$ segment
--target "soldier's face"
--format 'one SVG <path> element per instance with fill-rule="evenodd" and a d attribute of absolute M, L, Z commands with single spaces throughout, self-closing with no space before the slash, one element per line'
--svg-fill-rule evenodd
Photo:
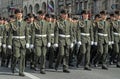
<path fill-rule="evenodd" d="M 107 15 L 103 15 L 105 14 L 101 15 L 101 19 L 105 20 L 107 17 Z"/>
<path fill-rule="evenodd" d="M 120 19 L 120 16 L 116 15 L 115 14 L 115 18 L 116 20 Z"/>
<path fill-rule="evenodd" d="M 88 14 L 83 14 L 82 17 L 83 15 L 83 19 L 88 19 Z"/>
<path fill-rule="evenodd" d="M 10 21 L 13 22 L 16 20 L 14 18 L 10 18 Z"/>
<path fill-rule="evenodd" d="M 46 17 L 43 15 L 39 15 L 40 20 L 41 19 L 44 19 Z"/>
<path fill-rule="evenodd" d="M 51 22 L 51 18 L 47 18 L 46 16 L 46 20 L 49 22 Z"/>
<path fill-rule="evenodd" d="M 18 19 L 21 19 L 23 15 L 22 13 L 17 13 L 16 16 Z"/>
<path fill-rule="evenodd" d="M 111 20 L 115 20 L 115 17 L 111 16 L 110 18 Z"/>
<path fill-rule="evenodd" d="M 32 18 L 27 19 L 31 22 L 35 21 L 34 20 L 33 16 Z"/>
<path fill-rule="evenodd" d="M 66 19 L 67 19 L 67 14 L 61 14 L 61 18 Z"/>
<path fill-rule="evenodd" d="M 2 20 L 0 20 L 0 24 L 3 24 L 5 22 Z"/>

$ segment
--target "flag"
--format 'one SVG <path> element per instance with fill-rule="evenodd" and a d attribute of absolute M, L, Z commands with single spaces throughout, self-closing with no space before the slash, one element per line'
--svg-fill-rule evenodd
<path fill-rule="evenodd" d="M 48 4 L 48 11 L 50 12 L 54 12 L 54 9 L 52 5 L 50 4 Z"/>

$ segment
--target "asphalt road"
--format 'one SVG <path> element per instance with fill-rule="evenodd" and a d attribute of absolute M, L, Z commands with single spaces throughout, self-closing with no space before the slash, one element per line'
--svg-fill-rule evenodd
<path fill-rule="evenodd" d="M 86 71 L 82 69 L 84 68 L 70 68 L 71 73 L 64 73 L 63 74 L 62 69 L 59 69 L 57 72 L 53 69 L 46 69 L 46 74 L 44 75 L 40 74 L 39 71 L 29 70 L 31 69 L 27 68 L 26 67 L 25 74 L 27 76 L 23 77 L 18 76 L 18 69 L 15 74 L 12 74 L 10 68 L 0 67 L 0 79 L 120 79 L 120 69 L 115 67 L 116 66 L 111 66 L 110 65 L 109 70 L 103 70 L 99 67 L 100 68 L 93 68 L 92 71 Z"/>

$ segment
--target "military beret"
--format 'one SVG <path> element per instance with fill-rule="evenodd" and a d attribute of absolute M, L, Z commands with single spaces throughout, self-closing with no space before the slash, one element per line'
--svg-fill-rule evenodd
<path fill-rule="evenodd" d="M 112 13 L 109 15 L 112 17 L 114 17 L 114 14 Z"/>
<path fill-rule="evenodd" d="M 101 11 L 100 14 L 102 15 L 106 15 L 107 14 L 106 11 Z"/>
<path fill-rule="evenodd" d="M 32 13 L 28 13 L 30 14 L 27 14 L 28 18 L 34 18 L 36 16 Z"/>
<path fill-rule="evenodd" d="M 114 14 L 119 16 L 120 15 L 120 11 L 116 10 L 114 13 Z"/>
<path fill-rule="evenodd" d="M 80 13 L 83 14 L 88 14 L 88 11 L 84 10 Z"/>
<path fill-rule="evenodd" d="M 97 14 L 96 13 L 95 18 L 100 18 L 100 16 L 101 15 Z"/>
<path fill-rule="evenodd" d="M 59 12 L 62 14 L 67 14 L 68 13 L 67 10 L 63 9 Z"/>
<path fill-rule="evenodd" d="M 51 18 L 51 15 L 50 14 L 46 14 L 45 17 L 47 18 Z"/>
<path fill-rule="evenodd" d="M 42 15 L 45 13 L 41 10 L 37 12 L 37 14 Z"/>
<path fill-rule="evenodd" d="M 15 14 L 19 13 L 23 13 L 23 10 L 21 9 L 16 9 L 15 12 Z"/>
<path fill-rule="evenodd" d="M 9 18 L 15 18 L 15 16 L 13 15 L 9 15 Z"/>

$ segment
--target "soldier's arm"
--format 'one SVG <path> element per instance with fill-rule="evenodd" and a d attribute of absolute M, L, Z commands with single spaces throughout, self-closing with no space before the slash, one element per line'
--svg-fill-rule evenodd
<path fill-rule="evenodd" d="M 54 42 L 56 44 L 58 44 L 58 35 L 59 31 L 58 26 L 59 28 L 59 22 L 56 22 L 55 26 L 54 35 L 55 33 Z"/>
<path fill-rule="evenodd" d="M 94 32 L 94 42 L 98 42 L 98 28 L 99 22 L 98 22 L 94 25 L 93 25 L 95 29 Z"/>
<path fill-rule="evenodd" d="M 94 41 L 94 30 L 93 29 L 94 27 L 91 21 L 90 26 L 91 24 L 90 29 L 90 35 L 91 41 Z"/>
<path fill-rule="evenodd" d="M 71 35 L 70 39 L 72 44 L 74 40 L 74 32 L 73 28 L 76 28 L 72 26 L 74 25 L 71 23 L 70 24 L 70 37 Z"/>
<path fill-rule="evenodd" d="M 36 22 L 34 22 L 34 24 L 31 28 L 31 44 L 33 44 L 34 45 L 35 33 Z"/>
<path fill-rule="evenodd" d="M 110 25 L 108 21 L 107 24 L 108 22 L 108 27 L 107 25 L 108 29 L 107 27 L 108 37 L 108 41 L 111 41 L 111 37 L 110 30 Z"/>
<path fill-rule="evenodd" d="M 78 21 L 77 27 L 77 31 L 76 29 L 77 33 L 76 34 L 77 42 L 81 41 L 81 33 L 80 35 L 81 32 L 79 23 Z"/>
<path fill-rule="evenodd" d="M 26 36 L 25 40 L 26 38 L 26 43 L 30 43 L 29 36 L 29 31 L 27 23 L 25 21 L 24 25 L 25 23 L 25 38 Z"/>
<path fill-rule="evenodd" d="M 111 41 L 114 41 L 113 29 L 113 26 L 111 21 L 110 26 L 110 31 Z"/>
<path fill-rule="evenodd" d="M 6 40 L 7 36 L 6 38 L 7 34 L 7 29 L 8 25 L 6 25 L 4 26 L 3 35 L 3 44 L 6 44 Z"/>
<path fill-rule="evenodd" d="M 50 36 L 51 32 L 50 34 L 51 29 L 49 25 L 49 22 L 46 27 L 47 27 L 47 42 L 50 43 L 51 43 L 51 34 Z M 51 25 L 52 27 L 52 24 Z"/>
<path fill-rule="evenodd" d="M 12 46 L 12 40 L 13 32 L 13 28 L 12 30 L 13 23 L 11 23 L 10 25 L 9 23 L 8 35 L 8 43 L 7 41 L 8 45 Z"/>

